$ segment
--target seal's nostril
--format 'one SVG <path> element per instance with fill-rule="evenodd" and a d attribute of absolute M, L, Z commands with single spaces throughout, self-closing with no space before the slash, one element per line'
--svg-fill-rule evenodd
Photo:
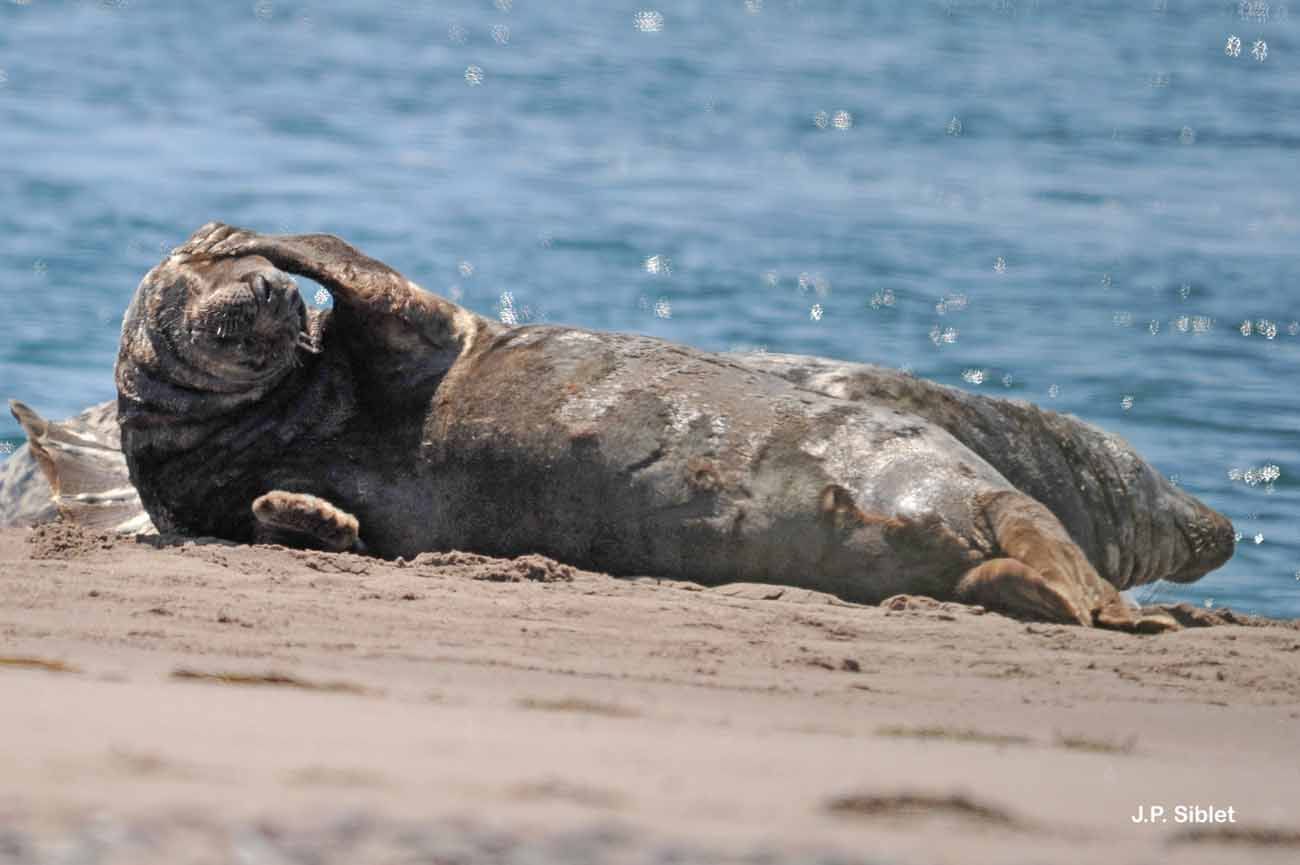
<path fill-rule="evenodd" d="M 267 279 L 261 274 L 253 274 L 250 279 L 250 286 L 258 303 L 261 304 L 268 302 L 271 294 L 271 287 Z"/>
<path fill-rule="evenodd" d="M 1234 551 L 1236 543 L 1234 526 L 1227 518 L 1220 517 L 1218 521 L 1217 530 L 1220 547 L 1224 554 L 1224 560 L 1230 558 Z"/>

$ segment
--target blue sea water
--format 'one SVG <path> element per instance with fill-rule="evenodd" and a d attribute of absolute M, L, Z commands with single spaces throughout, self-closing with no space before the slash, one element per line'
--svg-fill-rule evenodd
<path fill-rule="evenodd" d="M 1155 597 L 1300 617 L 1300 362 L 1300 8 L 1257 2 L 834 2 L 830 0 L 515 0 L 215 3 L 5 0 L 0 18 L 0 390 L 59 418 L 108 397 L 122 310 L 142 274 L 200 224 L 213 218 L 270 232 L 335 231 L 419 282 L 484 314 L 648 333 L 714 350 L 761 347 L 901 366 L 954 386 L 1033 400 L 1120 432 L 1162 471 L 1233 519 L 1243 534 L 1235 559 L 1194 586 L 1157 586 Z M 0 437 L 16 445 L 22 434 L 6 413 Z"/>

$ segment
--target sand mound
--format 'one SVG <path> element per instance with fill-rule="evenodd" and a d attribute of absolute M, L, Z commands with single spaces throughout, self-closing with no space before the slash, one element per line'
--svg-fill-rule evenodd
<path fill-rule="evenodd" d="M 85 530 L 78 525 L 58 520 L 35 527 L 27 540 L 30 546 L 30 557 L 34 559 L 69 559 L 85 557 L 101 551 L 112 549 L 120 541 L 117 536 Z"/>

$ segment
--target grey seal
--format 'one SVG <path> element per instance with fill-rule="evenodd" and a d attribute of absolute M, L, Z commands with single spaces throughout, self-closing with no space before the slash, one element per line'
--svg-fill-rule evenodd
<path fill-rule="evenodd" d="M 753 352 L 727 356 L 747 366 L 777 375 L 803 387 L 844 399 L 885 401 L 939 425 L 991 465 L 1021 491 L 1041 502 L 1059 519 L 1102 577 L 1121 589 L 1162 580 L 1189 583 L 1222 564 L 1233 552 L 1233 531 L 1228 520 L 1180 488 L 1142 459 L 1124 439 L 1071 415 L 1057 413 L 1022 400 L 1005 399 L 937 384 L 897 369 L 810 356 Z M 30 525 L 51 519 L 57 513 L 97 528 L 114 528 L 135 533 L 153 531 L 137 495 L 132 497 L 125 461 L 120 455 L 115 402 L 100 404 L 62 422 L 48 422 L 27 405 L 14 401 L 10 406 L 30 439 L 0 467 L 0 526 Z"/>
<path fill-rule="evenodd" d="M 363 548 L 386 557 L 456 548 L 497 555 L 540 552 L 570 563 L 620 574 L 652 574 L 711 583 L 778 581 L 869 603 L 903 592 L 974 602 L 1024 617 L 1133 630 L 1161 630 L 1174 622 L 1132 610 L 1099 574 L 1056 516 L 938 424 L 877 398 L 845 401 L 720 356 L 642 336 L 549 326 L 506 328 L 422 290 L 399 273 L 330 235 L 264 236 L 212 222 L 145 276 L 127 310 L 116 372 L 122 445 L 132 481 L 158 529 L 247 541 L 272 539 L 331 549 Z M 334 294 L 330 313 L 307 313 L 288 272 L 315 280 Z"/>
<path fill-rule="evenodd" d="M 780 376 L 803 387 L 847 400 L 881 399 L 938 424 L 990 464 L 1020 490 L 1044 504 L 1059 519 L 1102 577 L 1120 589 L 1162 580 L 1190 582 L 1219 566 L 1231 555 L 1234 546 L 1231 523 L 1148 465 L 1125 440 L 1078 418 L 1050 411 L 1025 401 L 1005 399 L 949 387 L 886 367 L 809 356 L 755 352 L 728 356 L 745 365 Z M 86 525 L 137 533 L 154 531 L 137 495 L 131 497 L 125 460 L 106 451 L 119 447 L 115 402 L 102 403 L 62 422 L 51 422 L 16 400 L 10 406 L 30 439 L 0 469 L 0 525 L 30 525 L 52 519 L 57 512 Z"/>

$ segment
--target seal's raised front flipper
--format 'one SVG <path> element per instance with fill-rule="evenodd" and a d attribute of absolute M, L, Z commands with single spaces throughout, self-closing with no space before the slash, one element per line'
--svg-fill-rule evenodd
<path fill-rule="evenodd" d="M 258 543 L 278 543 L 287 546 L 324 550 L 332 552 L 361 552 L 365 550 L 359 538 L 359 523 L 355 517 L 321 498 L 303 493 L 294 493 L 276 490 L 261 496 L 253 502 L 252 510 L 257 522 L 255 537 Z"/>
<path fill-rule="evenodd" d="M 970 570 L 956 586 L 959 599 L 1031 618 L 1135 632 L 1157 632 L 1176 629 L 1180 626 L 1168 615 L 1145 613 L 1130 607 L 1111 584 L 1101 578 L 1059 522 L 1041 503 L 1017 491 L 1001 491 L 981 496 L 978 500 L 1001 558 L 990 560 Z"/>
<path fill-rule="evenodd" d="M 62 518 L 94 530 L 133 533 L 153 532 L 153 527 L 130 480 L 125 458 L 113 436 L 98 430 L 90 423 L 48 421 L 28 406 L 16 400 L 10 400 L 10 409 L 26 433 L 30 450 L 50 486 L 53 501 Z"/>
<path fill-rule="evenodd" d="M 266 235 L 212 221 L 198 230 L 174 253 L 195 258 L 261 256 L 281 270 L 314 280 L 333 293 L 336 327 L 345 341 L 361 351 L 374 386 L 413 401 L 423 400 L 464 350 L 470 346 L 480 332 L 497 330 L 500 326 L 421 288 L 384 263 L 370 257 L 336 236 L 326 234 Z"/>

